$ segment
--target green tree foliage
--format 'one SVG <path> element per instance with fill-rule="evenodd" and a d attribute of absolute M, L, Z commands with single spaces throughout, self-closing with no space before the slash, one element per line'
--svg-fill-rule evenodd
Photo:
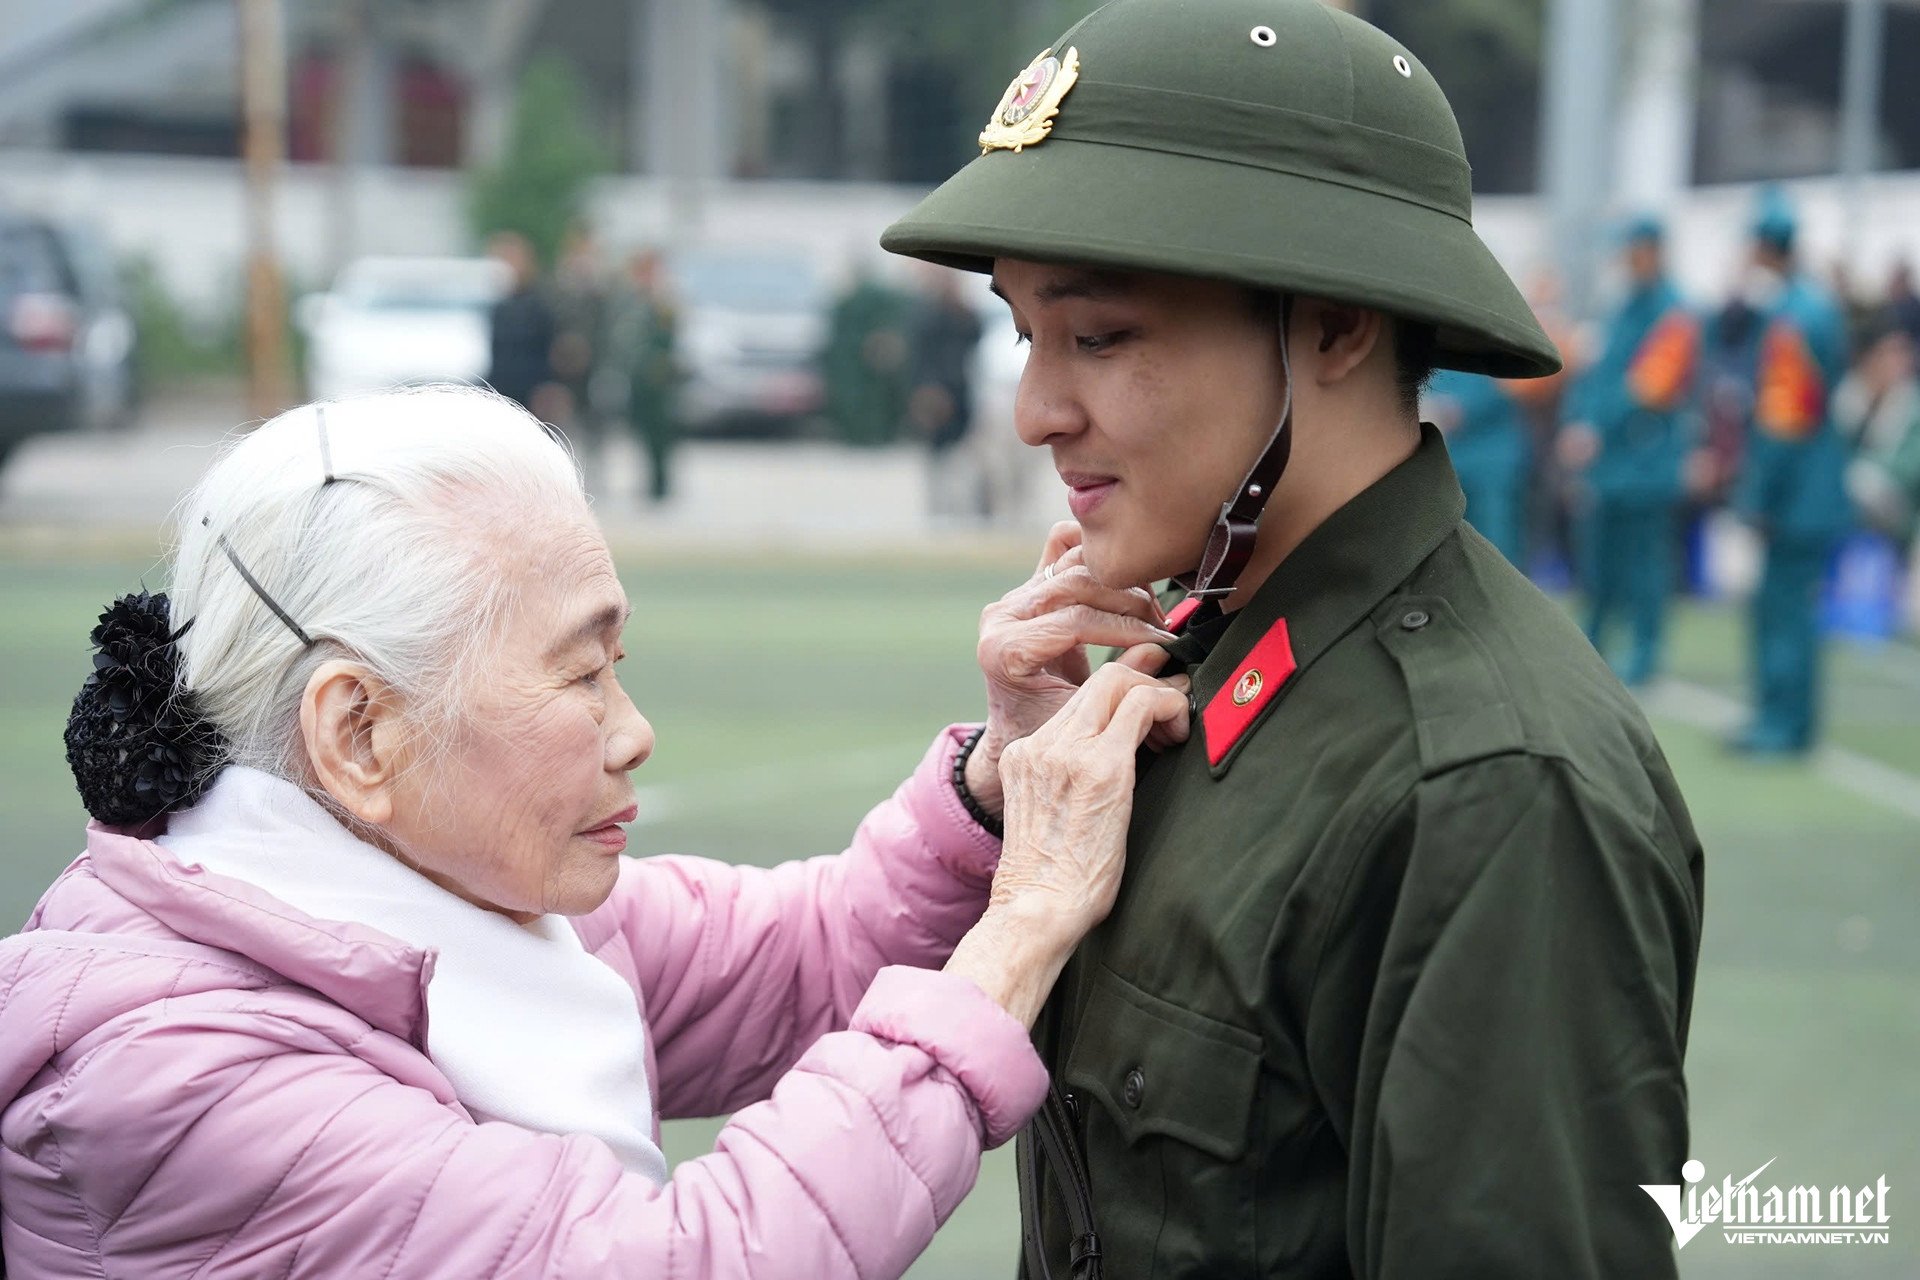
<path fill-rule="evenodd" d="M 244 366 L 238 320 L 241 302 L 238 297 L 216 317 L 197 321 L 175 299 L 149 257 L 138 257 L 123 263 L 121 273 L 139 341 L 137 353 L 139 379 L 144 387 L 166 387 L 182 381 L 213 377 L 238 378 Z"/>
<path fill-rule="evenodd" d="M 551 264 L 569 227 L 579 219 L 589 183 L 611 166 L 607 150 L 589 123 L 583 90 L 575 72 L 563 57 L 546 53 L 529 64 L 518 87 L 506 147 L 498 165 L 473 173 L 468 194 L 469 221 L 476 235 L 483 238 L 499 231 L 514 230 L 528 237 L 544 263 Z"/>

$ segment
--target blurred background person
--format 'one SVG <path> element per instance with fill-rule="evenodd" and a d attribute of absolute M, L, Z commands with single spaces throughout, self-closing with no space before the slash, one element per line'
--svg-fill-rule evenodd
<path fill-rule="evenodd" d="M 558 418 L 552 359 L 557 329 L 553 308 L 540 289 L 540 271 L 535 249 L 525 236 L 511 231 L 497 234 L 488 241 L 488 253 L 507 266 L 512 281 L 508 292 L 493 304 L 489 316 L 490 352 L 488 383 L 492 388 L 551 425 Z"/>
<path fill-rule="evenodd" d="M 1423 413 L 1444 435 L 1457 477 L 1466 498 L 1466 520 L 1513 564 L 1525 571 L 1525 499 L 1530 451 L 1521 409 L 1502 381 L 1478 374 L 1443 369 L 1430 380 L 1423 402 Z"/>
<path fill-rule="evenodd" d="M 850 286 L 835 299 L 828 318 L 828 335 L 821 362 L 827 407 L 838 438 L 856 445 L 879 446 L 896 440 L 906 415 L 911 299 L 885 282 L 864 253 L 857 257 Z"/>
<path fill-rule="evenodd" d="M 1730 744 L 1744 753 L 1770 755 L 1805 753 L 1814 743 L 1818 729 L 1822 585 L 1833 554 L 1853 522 L 1845 487 L 1846 449 L 1832 418 L 1831 397 L 1847 369 L 1845 317 L 1833 295 L 1800 268 L 1796 255 L 1797 216 L 1781 192 L 1765 192 L 1752 228 L 1752 299 L 1760 312 L 1761 326 L 1752 374 L 1752 407 L 1741 474 L 1736 485 L 1735 508 L 1757 531 L 1764 547 L 1761 579 L 1751 606 L 1752 721 Z"/>
<path fill-rule="evenodd" d="M 1888 309 L 1869 332 L 1860 360 L 1835 394 L 1835 415 L 1839 428 L 1851 444 L 1853 456 L 1847 474 L 1847 488 L 1863 523 L 1892 543 L 1902 570 L 1910 573 L 1916 533 L 1920 533 L 1920 377 L 1916 377 L 1916 343 Z"/>
<path fill-rule="evenodd" d="M 908 401 L 908 421 L 929 450 L 929 510 L 937 519 L 975 519 L 985 515 L 985 496 L 980 469 L 962 446 L 967 442 L 973 420 L 973 358 L 982 334 L 982 321 L 963 293 L 959 273 L 936 265 L 922 273 L 923 291 L 914 308 L 909 329 L 910 391 Z"/>
<path fill-rule="evenodd" d="M 565 392 L 562 418 L 557 422 L 572 443 L 592 494 L 600 492 L 606 440 L 603 406 L 594 401 L 592 382 L 605 344 L 608 286 L 595 237 L 588 225 L 576 222 L 566 232 L 553 276 L 551 292 L 555 331 L 551 360 L 555 384 Z"/>
<path fill-rule="evenodd" d="M 1920 296 L 1916 295 L 1912 264 L 1903 260 L 1896 263 L 1890 272 L 1886 303 L 1887 309 L 1894 324 L 1906 333 L 1911 342 L 1920 346 Z"/>
<path fill-rule="evenodd" d="M 1523 516 L 1529 575 L 1547 590 L 1564 590 L 1572 586 L 1577 553 L 1570 512 L 1571 496 L 1554 444 L 1564 417 L 1567 389 L 1581 367 L 1582 355 L 1575 327 L 1565 310 L 1563 286 L 1557 272 L 1542 267 L 1527 281 L 1525 295 L 1542 327 L 1563 358 L 1562 372 L 1541 378 L 1508 380 L 1502 383 L 1520 411 L 1528 445 L 1528 465 Z"/>
<path fill-rule="evenodd" d="M 1674 583 L 1675 517 L 1683 492 L 1683 465 L 1692 432 L 1689 408 L 1699 356 L 1700 328 L 1666 271 L 1663 226 L 1653 218 L 1638 218 L 1627 228 L 1623 253 L 1628 292 L 1605 327 L 1604 346 L 1573 394 L 1557 454 L 1578 488 L 1587 636 L 1629 686 L 1644 684 L 1660 671 L 1666 614 Z M 1624 661 L 1609 653 L 1608 635 L 1615 620 L 1625 617 L 1632 639 Z"/>
<path fill-rule="evenodd" d="M 1698 399 L 1701 415 L 1701 448 L 1689 461 L 1689 488 L 1703 507 L 1727 504 L 1742 467 L 1753 404 L 1753 370 L 1763 319 L 1751 262 L 1742 265 L 1719 307 L 1704 319 Z"/>
<path fill-rule="evenodd" d="M 646 498 L 655 505 L 668 501 L 673 491 L 673 458 L 681 437 L 678 395 L 683 373 L 676 357 L 677 317 L 660 252 L 644 248 L 629 256 L 625 280 L 609 296 L 607 312 L 607 358 L 617 365 L 619 375 L 612 381 L 622 388 L 624 416 L 647 460 Z"/>
<path fill-rule="evenodd" d="M 1828 278 L 1834 299 L 1839 306 L 1845 323 L 1848 360 L 1852 360 L 1863 350 L 1880 310 L 1879 302 L 1862 286 L 1845 256 L 1837 256 L 1831 262 L 1828 269 Z"/>

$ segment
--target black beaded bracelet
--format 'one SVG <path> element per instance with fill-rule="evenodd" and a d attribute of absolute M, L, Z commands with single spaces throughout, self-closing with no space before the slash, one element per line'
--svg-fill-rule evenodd
<path fill-rule="evenodd" d="M 966 785 L 965 772 L 968 761 L 973 751 L 984 735 L 985 729 L 983 725 L 968 735 L 955 755 L 952 776 L 953 787 L 964 808 L 971 818 L 996 839 L 1004 839 L 1003 822 L 989 814 L 972 794 Z"/>

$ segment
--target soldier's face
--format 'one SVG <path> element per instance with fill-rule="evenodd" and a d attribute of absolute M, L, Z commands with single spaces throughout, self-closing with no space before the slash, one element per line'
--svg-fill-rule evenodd
<path fill-rule="evenodd" d="M 1086 564 L 1099 579 L 1113 586 L 1142 585 L 1195 569 L 1222 502 L 1231 495 L 1265 444 L 1283 409 L 1285 385 L 1274 313 L 1251 305 L 1248 291 L 1236 285 L 1161 274 L 1102 271 L 1002 259 L 996 262 L 993 288 L 1005 299 L 1030 350 L 1015 402 L 1015 427 L 1023 442 L 1051 450 L 1073 513 L 1084 527 Z"/>
<path fill-rule="evenodd" d="M 1662 275 L 1662 251 L 1658 242 L 1646 239 L 1635 239 L 1627 248 L 1625 258 L 1628 275 L 1635 283 L 1644 284 L 1657 280 Z"/>

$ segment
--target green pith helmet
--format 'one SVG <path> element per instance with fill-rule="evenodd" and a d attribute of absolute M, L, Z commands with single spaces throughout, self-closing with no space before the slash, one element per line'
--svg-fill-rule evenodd
<path fill-rule="evenodd" d="M 1436 327 L 1438 365 L 1511 378 L 1557 372 L 1561 358 L 1510 279 L 1472 228 L 1470 172 L 1455 118 L 1439 86 L 1413 56 L 1376 27 L 1314 0 L 1113 0 L 1066 32 L 1011 85 L 980 140 L 986 150 L 882 235 L 887 250 L 973 271 L 989 271 L 995 257 L 1196 275 L 1359 304 Z"/>

